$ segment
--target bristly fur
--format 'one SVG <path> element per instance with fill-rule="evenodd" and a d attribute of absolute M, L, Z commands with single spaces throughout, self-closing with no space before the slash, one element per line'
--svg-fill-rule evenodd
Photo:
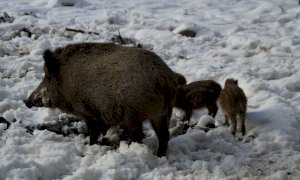
<path fill-rule="evenodd" d="M 187 85 L 181 86 L 179 87 L 176 100 L 176 104 L 175 106 L 185 111 L 185 117 L 183 120 L 189 121 L 191 117 L 192 113 L 194 109 L 198 109 L 206 107 L 208 110 L 208 115 L 215 117 L 217 113 L 218 109 L 216 102 L 222 89 L 220 85 L 216 82 L 212 80 L 202 80 L 204 81 L 199 81 L 193 82 Z"/>
<path fill-rule="evenodd" d="M 237 116 L 238 114 L 241 121 L 241 126 L 242 134 L 245 135 L 246 133 L 245 120 L 247 105 L 247 99 L 243 91 L 239 86 L 238 88 L 238 80 L 232 79 L 227 79 L 219 97 L 219 102 L 223 112 L 225 119 L 225 125 L 229 126 L 229 122 L 228 120 L 230 119 L 232 123 L 231 130 L 231 134 L 235 135 L 237 127 Z"/>
<path fill-rule="evenodd" d="M 44 64 L 45 77 L 39 86 L 25 102 L 28 107 L 37 106 L 34 102 L 38 102 L 39 106 L 44 106 L 52 108 L 58 108 L 66 112 L 71 113 L 85 119 L 90 135 L 90 144 L 95 144 L 100 133 L 105 134 L 107 129 L 114 125 L 120 125 L 125 128 L 131 140 L 141 142 L 144 135 L 142 129 L 142 122 L 147 119 L 150 120 L 159 140 L 159 145 L 158 156 L 165 155 L 169 138 L 168 122 L 172 112 L 172 108 L 175 104 L 177 86 L 177 78 L 174 72 L 154 53 L 145 49 L 128 47 L 107 43 L 79 43 L 56 49 L 53 53 L 47 50 L 44 52 L 45 66 Z M 40 96 L 47 96 L 49 100 L 48 104 L 42 103 L 46 100 Z M 46 87 L 48 91 L 40 91 Z"/>
<path fill-rule="evenodd" d="M 177 78 L 177 82 L 179 86 L 186 85 L 187 83 L 186 79 L 183 75 L 179 73 L 175 73 Z"/>

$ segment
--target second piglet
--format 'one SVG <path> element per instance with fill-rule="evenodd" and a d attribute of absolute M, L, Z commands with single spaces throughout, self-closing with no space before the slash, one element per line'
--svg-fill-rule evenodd
<path fill-rule="evenodd" d="M 219 98 L 219 102 L 223 112 L 225 118 L 225 122 L 224 125 L 229 126 L 229 119 L 231 120 L 232 124 L 231 128 L 231 132 L 234 136 L 235 135 L 237 127 L 237 117 L 238 115 L 241 121 L 241 125 L 242 135 L 245 135 L 246 133 L 245 119 L 247 107 L 247 98 L 243 91 L 238 85 L 238 80 L 232 79 L 227 79 L 225 82 L 224 88 L 221 93 Z"/>
<path fill-rule="evenodd" d="M 216 103 L 222 89 L 222 87 L 216 82 L 212 80 L 201 80 L 203 81 L 198 81 L 185 85 L 179 87 L 177 96 L 176 101 L 176 107 L 181 109 L 185 111 L 185 118 L 183 118 L 183 121 L 190 121 L 191 115 L 192 117 L 193 110 L 202 108 L 206 107 L 208 110 L 208 115 L 215 117 L 217 113 L 218 110 L 217 103 Z"/>

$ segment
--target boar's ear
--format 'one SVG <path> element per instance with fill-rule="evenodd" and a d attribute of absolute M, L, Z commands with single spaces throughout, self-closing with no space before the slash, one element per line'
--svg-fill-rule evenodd
<path fill-rule="evenodd" d="M 53 56 L 53 54 L 50 50 L 46 50 L 43 55 L 43 57 L 45 61 L 44 70 L 47 75 L 54 75 L 54 76 L 58 75 L 60 67 L 58 59 Z"/>

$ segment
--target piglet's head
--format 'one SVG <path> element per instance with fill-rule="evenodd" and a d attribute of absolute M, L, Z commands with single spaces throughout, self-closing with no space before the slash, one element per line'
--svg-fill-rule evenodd
<path fill-rule="evenodd" d="M 225 83 L 225 87 L 227 85 L 238 85 L 238 80 L 234 79 L 229 78 L 231 79 L 226 79 Z"/>
<path fill-rule="evenodd" d="M 60 65 L 58 59 L 54 57 L 52 52 L 48 50 L 47 49 L 44 53 L 43 57 L 45 62 L 44 63 L 44 69 L 45 75 L 42 81 L 37 88 L 29 97 L 29 98 L 23 101 L 29 109 L 30 108 L 34 106 L 37 107 L 53 107 L 56 101 L 56 99 L 59 99 L 59 90 L 58 81 L 59 77 Z"/>

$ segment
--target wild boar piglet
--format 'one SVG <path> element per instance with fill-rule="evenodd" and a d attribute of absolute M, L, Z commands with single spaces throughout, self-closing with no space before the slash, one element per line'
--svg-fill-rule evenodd
<path fill-rule="evenodd" d="M 241 123 L 241 127 L 242 135 L 246 134 L 245 120 L 247 105 L 247 99 L 243 91 L 238 85 L 238 80 L 232 79 L 227 79 L 219 97 L 219 103 L 220 105 L 225 118 L 225 123 L 223 124 L 229 126 L 229 118 L 232 122 L 231 127 L 231 132 L 234 136 L 235 135 L 237 127 L 237 116 L 239 116 Z"/>
<path fill-rule="evenodd" d="M 190 121 L 191 115 L 192 117 L 193 110 L 202 108 L 206 107 L 208 110 L 208 115 L 215 117 L 217 113 L 218 109 L 217 104 L 217 100 L 222 89 L 220 85 L 216 82 L 212 80 L 204 80 L 200 81 L 196 81 L 186 85 L 180 86 L 179 86 L 176 100 L 176 104 L 175 107 L 179 108 L 185 111 L 185 116 L 182 121 Z"/>

